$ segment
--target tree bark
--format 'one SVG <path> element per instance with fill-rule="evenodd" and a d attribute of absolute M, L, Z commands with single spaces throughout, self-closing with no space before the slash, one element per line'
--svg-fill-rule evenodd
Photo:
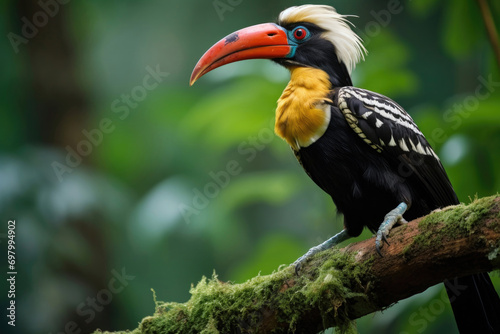
<path fill-rule="evenodd" d="M 338 326 L 342 330 L 353 329 L 351 321 L 364 315 L 384 309 L 402 299 L 407 298 L 447 279 L 500 268 L 500 196 L 477 199 L 470 204 L 454 206 L 435 212 L 394 229 L 389 238 L 390 245 L 384 245 L 381 258 L 376 252 L 374 238 L 353 244 L 341 249 L 331 249 L 316 255 L 306 264 L 298 277 L 289 266 L 270 275 L 256 277 L 242 284 L 225 283 L 218 280 L 215 274 L 212 279 L 204 279 L 191 289 L 192 298 L 186 304 L 157 302 L 155 315 L 144 318 L 134 333 L 253 333 L 314 333 L 333 326 Z"/>

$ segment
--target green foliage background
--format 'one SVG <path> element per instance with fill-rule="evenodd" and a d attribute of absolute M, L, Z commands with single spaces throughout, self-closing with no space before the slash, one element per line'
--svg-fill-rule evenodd
<path fill-rule="evenodd" d="M 220 280 L 240 282 L 256 275 L 270 273 L 280 265 L 290 263 L 312 246 L 342 229 L 342 222 L 329 198 L 304 174 L 286 144 L 272 134 L 275 103 L 287 82 L 289 73 L 270 62 L 257 60 L 228 65 L 209 74 L 190 88 L 188 83 L 191 70 L 204 51 L 223 36 L 242 27 L 274 20 L 281 10 L 299 1 L 178 1 L 89 1 L 61 4 L 59 15 L 64 15 L 65 33 L 74 50 L 75 79 L 89 101 L 89 112 L 71 131 L 80 140 L 86 140 L 81 131 L 97 129 L 102 119 L 109 118 L 114 126 L 80 165 L 57 180 L 53 162 L 65 163 L 69 143 L 50 144 L 40 139 L 43 127 L 36 89 L 31 84 L 33 63 L 47 61 L 27 53 L 36 36 L 15 53 L 8 37 L 9 31 L 20 35 L 22 24 L 18 1 L 3 1 L 0 14 L 2 75 L 0 79 L 0 184 L 1 254 L 6 254 L 7 220 L 16 219 L 17 282 L 16 287 L 17 327 L 7 326 L 5 316 L 0 324 L 1 332 L 38 333 L 90 332 L 97 328 L 119 330 L 136 328 L 138 321 L 155 311 L 151 287 L 161 301 L 187 301 L 190 286 L 216 270 Z M 397 101 L 410 113 L 439 154 L 461 200 L 495 194 L 500 188 L 500 74 L 475 0 L 365 1 L 325 1 L 341 13 L 358 15 L 351 18 L 369 50 L 366 60 L 359 65 L 353 74 L 354 85 L 384 94 Z M 377 314 L 358 320 L 359 333 L 452 333 L 457 331 L 441 284 Z M 142 85 L 148 66 L 170 73 L 126 114 L 115 112 L 114 102 Z M 116 270 L 135 277 L 109 299 L 103 299 Z M 489 1 L 495 21 L 500 24 L 500 2 Z M 3 311 L 8 305 L 6 284 L 0 299 Z M 500 287 L 500 279 L 493 273 L 496 286 Z M 50 78 L 44 89 L 53 89 Z"/>

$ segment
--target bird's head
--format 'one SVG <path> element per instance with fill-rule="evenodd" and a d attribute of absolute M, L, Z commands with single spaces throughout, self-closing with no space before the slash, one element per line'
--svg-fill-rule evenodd
<path fill-rule="evenodd" d="M 191 85 L 203 75 L 220 66 L 234 62 L 249 59 L 271 59 L 288 68 L 297 66 L 318 68 L 327 72 L 333 83 L 339 86 L 351 85 L 350 74 L 358 62 L 363 58 L 366 51 L 359 38 L 351 29 L 345 15 L 339 15 L 333 7 L 322 5 L 303 5 L 301 6 L 291 7 L 281 12 L 277 23 L 267 23 L 251 26 L 232 33 L 222 39 L 211 47 L 199 60 L 192 73 L 190 83 Z"/>

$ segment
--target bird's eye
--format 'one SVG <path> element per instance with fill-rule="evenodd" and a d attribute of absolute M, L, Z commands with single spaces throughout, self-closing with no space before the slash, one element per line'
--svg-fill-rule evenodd
<path fill-rule="evenodd" d="M 298 28 L 294 30 L 294 36 L 297 40 L 301 40 L 305 38 L 307 34 L 304 28 Z"/>
<path fill-rule="evenodd" d="M 293 29 L 292 34 L 293 37 L 297 42 L 306 40 L 310 35 L 309 31 L 304 27 L 300 26 Z"/>

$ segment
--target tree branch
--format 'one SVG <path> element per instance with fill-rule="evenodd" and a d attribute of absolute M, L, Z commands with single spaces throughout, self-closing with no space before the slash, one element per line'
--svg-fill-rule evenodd
<path fill-rule="evenodd" d="M 491 12 L 491 10 L 488 4 L 487 0 L 477 0 L 483 20 L 488 36 L 490 42 L 494 53 L 497 64 L 500 70 L 500 47 L 499 38 Z"/>
<path fill-rule="evenodd" d="M 373 238 L 353 244 L 341 249 L 331 249 L 314 256 L 303 269 L 301 276 L 296 276 L 291 267 L 286 267 L 270 275 L 256 277 L 242 284 L 226 283 L 218 280 L 216 275 L 211 279 L 204 278 L 191 290 L 192 298 L 185 303 L 157 303 L 155 315 L 144 318 L 134 333 L 271 333 L 288 333 L 315 333 L 328 327 L 337 326 L 344 330 L 353 329 L 351 320 L 388 307 L 401 299 L 407 298 L 449 278 L 500 269 L 500 196 L 477 199 L 470 204 L 454 206 L 438 211 L 393 230 L 389 238 L 390 246 L 383 247 L 381 259 L 376 253 Z"/>

